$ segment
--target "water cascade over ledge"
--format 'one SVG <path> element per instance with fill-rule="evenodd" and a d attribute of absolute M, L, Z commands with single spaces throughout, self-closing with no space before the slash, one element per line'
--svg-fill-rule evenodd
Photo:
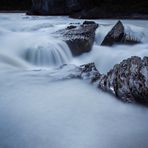
<path fill-rule="evenodd" d="M 60 40 L 52 40 L 48 42 L 47 45 L 42 46 L 38 46 L 32 49 L 27 49 L 24 55 L 25 60 L 33 64 L 33 65 L 42 66 L 59 66 L 65 64 L 66 64 L 72 59 L 72 55 L 70 50 L 68 46 L 64 41 Z"/>

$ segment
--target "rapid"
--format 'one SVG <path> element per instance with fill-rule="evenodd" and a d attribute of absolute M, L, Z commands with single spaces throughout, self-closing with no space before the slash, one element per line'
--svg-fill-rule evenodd
<path fill-rule="evenodd" d="M 148 131 L 147 127 L 148 117 L 148 109 L 142 106 L 133 104 L 128 104 L 121 102 L 114 97 L 98 89 L 86 82 L 81 80 L 65 80 L 61 79 L 67 74 L 67 71 L 61 71 L 56 69 L 63 64 L 72 64 L 79 65 L 91 62 L 95 62 L 96 67 L 101 73 L 105 73 L 111 69 L 116 64 L 120 62 L 124 59 L 135 55 L 143 57 L 148 55 L 148 21 L 130 20 L 122 20 L 126 27 L 126 31 L 133 35 L 143 43 L 134 46 L 116 45 L 112 47 L 101 47 L 100 44 L 104 37 L 116 22 L 118 20 L 94 20 L 101 25 L 96 31 L 96 36 L 94 46 L 90 52 L 77 57 L 73 57 L 67 44 L 60 38 L 55 38 L 55 32 L 66 27 L 70 23 L 82 23 L 84 20 L 71 19 L 67 17 L 59 16 L 45 16 L 41 17 L 35 16 L 27 16 L 22 13 L 1 13 L 0 16 L 0 148 L 88 148 L 148 148 Z"/>

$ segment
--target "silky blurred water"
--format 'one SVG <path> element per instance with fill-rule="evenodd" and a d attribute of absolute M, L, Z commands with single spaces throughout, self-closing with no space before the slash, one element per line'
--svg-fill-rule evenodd
<path fill-rule="evenodd" d="M 115 64 L 128 57 L 137 55 L 142 57 L 148 55 L 147 33 L 148 21 L 122 21 L 126 26 L 126 30 L 142 40 L 143 43 L 133 46 L 124 46 L 118 45 L 111 47 L 101 47 L 100 44 L 106 34 L 116 22 L 116 20 L 96 20 L 100 25 L 96 32 L 96 39 L 92 51 L 75 58 L 73 58 L 67 45 L 63 42 L 61 38 L 55 38 L 54 32 L 65 27 L 70 23 L 77 23 L 84 20 L 76 20 L 65 17 L 54 17 L 48 16 L 44 17 L 28 16 L 21 14 L 0 14 L 0 148 L 88 148 L 148 148 L 148 132 L 147 128 L 148 116 L 148 109 L 139 105 L 129 104 L 121 102 L 114 97 L 107 94 L 97 89 L 86 82 L 79 80 L 63 80 L 67 73 L 67 71 L 56 70 L 58 66 L 65 63 L 78 65 L 90 62 L 94 62 L 100 72 L 105 73 Z"/>

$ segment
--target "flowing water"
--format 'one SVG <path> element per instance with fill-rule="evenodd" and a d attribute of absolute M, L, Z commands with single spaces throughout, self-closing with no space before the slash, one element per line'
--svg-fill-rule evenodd
<path fill-rule="evenodd" d="M 119 101 L 115 98 L 97 89 L 86 82 L 79 80 L 61 80 L 69 71 L 62 71 L 55 69 L 59 66 L 65 64 L 74 64 L 79 65 L 90 62 L 94 62 L 101 73 L 106 73 L 115 64 L 126 58 L 136 55 L 142 57 L 148 55 L 148 21 L 138 21 L 130 20 L 128 21 L 122 20 L 126 27 L 126 31 L 143 42 L 139 45 L 129 46 L 118 45 L 111 47 L 101 47 L 100 44 L 103 38 L 116 22 L 118 20 L 96 20 L 100 25 L 96 32 L 96 39 L 92 51 L 75 58 L 74 58 L 65 42 L 60 38 L 55 37 L 54 32 L 64 28 L 70 23 L 74 23 L 83 22 L 83 20 L 76 20 L 65 17 L 47 17 L 28 16 L 21 14 L 0 14 L 0 148 L 88 148 L 148 148 L 148 131 L 147 127 L 148 117 L 148 109 L 144 107 L 136 105 L 128 104 Z"/>

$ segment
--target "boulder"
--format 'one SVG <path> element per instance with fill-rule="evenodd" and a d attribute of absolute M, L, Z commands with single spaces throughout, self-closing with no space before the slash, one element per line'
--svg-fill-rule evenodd
<path fill-rule="evenodd" d="M 148 104 L 148 57 L 144 57 L 142 60 L 140 57 L 138 57 L 135 56 L 128 59 L 124 60 L 119 64 L 115 65 L 114 68 L 107 73 L 105 81 L 107 91 L 108 90 L 113 90 L 116 96 L 124 101 L 132 102 L 135 101 L 141 103 Z"/>
<path fill-rule="evenodd" d="M 126 33 L 124 27 L 123 23 L 120 21 L 119 20 L 107 35 L 106 35 L 102 43 L 100 44 L 103 46 L 112 46 L 114 44 L 136 44 L 141 42 L 136 38 L 137 37 L 131 36 L 132 35 Z"/>
<path fill-rule="evenodd" d="M 81 67 L 72 66 L 70 66 L 74 68 L 69 69 L 68 66 L 64 65 L 64 67 L 60 67 L 67 70 L 68 69 L 68 75 L 64 78 L 66 79 L 73 78 L 77 78 L 81 79 L 86 80 L 93 84 L 98 88 L 110 93 L 117 97 L 119 99 L 123 101 L 123 102 L 136 103 L 136 102 L 144 105 L 148 105 L 148 57 L 145 57 L 142 59 L 139 57 L 134 56 L 132 57 L 122 61 L 120 64 L 116 64 L 107 74 L 100 74 L 100 72 L 96 68 L 94 63 L 85 64 L 80 66 Z"/>
<path fill-rule="evenodd" d="M 119 99 L 125 102 L 136 102 L 148 105 L 148 57 L 144 57 L 142 60 L 140 57 L 138 57 L 135 56 L 128 59 L 124 60 L 119 64 L 115 65 L 106 75 L 102 74 L 101 75 L 97 69 L 96 70 L 95 64 L 92 63 L 80 66 L 81 70 L 81 78 L 84 79 L 89 79 L 90 82 L 96 84 L 98 88 L 100 88 L 103 90 L 111 93 L 118 97 Z"/>
<path fill-rule="evenodd" d="M 86 21 L 81 25 L 71 25 L 69 26 L 65 29 L 61 30 L 57 32 L 56 33 L 56 34 L 60 34 L 65 42 L 66 42 L 71 50 L 73 55 L 76 56 L 77 56 L 83 53 L 88 52 L 92 49 L 92 46 L 94 42 L 95 36 L 95 30 L 96 30 L 98 26 L 99 25 L 92 21 Z"/>

